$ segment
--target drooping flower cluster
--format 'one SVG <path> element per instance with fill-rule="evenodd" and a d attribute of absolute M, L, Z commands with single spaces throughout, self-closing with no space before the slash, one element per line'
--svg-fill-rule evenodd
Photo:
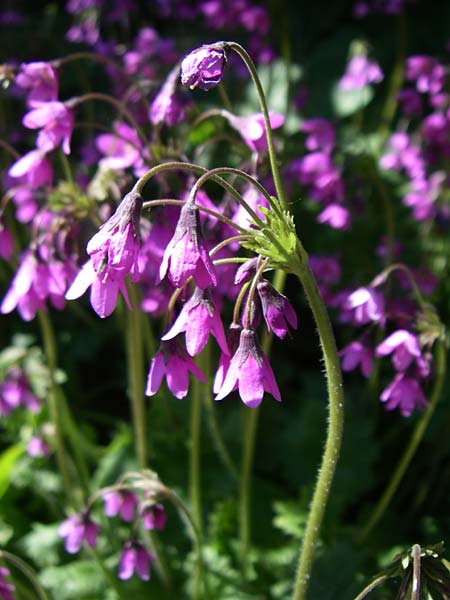
<path fill-rule="evenodd" d="M 41 410 L 42 400 L 33 393 L 27 378 L 23 370 L 19 367 L 13 367 L 7 371 L 2 382 L 0 384 L 0 416 L 4 417 L 10 415 L 12 411 L 20 407 L 25 408 L 33 413 L 37 413 Z"/>

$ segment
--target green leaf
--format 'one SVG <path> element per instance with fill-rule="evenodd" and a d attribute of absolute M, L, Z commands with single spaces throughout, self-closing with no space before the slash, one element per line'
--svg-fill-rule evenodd
<path fill-rule="evenodd" d="M 58 535 L 59 524 L 43 525 L 45 524 L 36 523 L 32 525 L 32 530 L 20 540 L 19 544 L 28 557 L 34 561 L 39 567 L 49 567 L 57 564 L 59 556 L 59 549 L 61 545 L 61 539 Z"/>
<path fill-rule="evenodd" d="M 339 117 L 347 117 L 359 111 L 364 108 L 370 103 L 374 96 L 374 92 L 372 87 L 368 86 L 355 90 L 341 90 L 337 84 L 332 91 L 332 98 L 335 114 Z"/>
<path fill-rule="evenodd" d="M 21 455 L 24 453 L 25 449 L 22 444 L 15 444 L 4 451 L 0 456 L 0 497 L 1 499 L 10 486 L 13 469 Z"/>
<path fill-rule="evenodd" d="M 297 501 L 290 500 L 288 501 L 278 501 L 274 502 L 274 508 L 276 515 L 273 520 L 274 526 L 281 530 L 286 534 L 294 537 L 300 539 L 302 538 L 304 533 L 307 515 L 307 509 L 302 505 L 304 504 Z"/>
<path fill-rule="evenodd" d="M 50 567 L 42 571 L 40 575 L 40 580 L 43 585 L 51 591 L 55 598 L 59 600 L 91 600 L 110 597 L 105 595 L 105 580 L 98 567 L 95 563 L 85 560 L 81 560 L 70 564 L 59 567 Z"/>
<path fill-rule="evenodd" d="M 215 134 L 217 130 L 216 126 L 212 120 L 205 120 L 200 123 L 191 130 L 188 137 L 188 142 L 194 146 L 197 146 L 202 144 Z"/>

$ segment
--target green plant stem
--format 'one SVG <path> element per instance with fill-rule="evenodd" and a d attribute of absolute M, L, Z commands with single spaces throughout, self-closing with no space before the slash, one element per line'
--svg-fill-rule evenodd
<path fill-rule="evenodd" d="M 364 541 L 382 517 L 396 492 L 403 477 L 424 435 L 442 392 L 445 379 L 446 367 L 446 350 L 444 341 L 439 340 L 437 344 L 436 363 L 436 374 L 434 386 L 431 394 L 430 401 L 428 405 L 417 424 L 412 434 L 408 444 L 386 488 L 361 533 L 357 538 L 360 543 Z"/>
<path fill-rule="evenodd" d="M 250 502 L 251 504 L 251 475 L 253 468 L 254 457 L 258 425 L 260 408 L 246 410 L 245 417 L 241 466 L 240 493 L 239 511 L 240 517 L 239 527 L 240 551 L 244 567 L 247 555 L 250 544 L 251 536 Z M 286 272 L 279 270 L 275 274 L 273 285 L 279 291 L 283 290 L 286 278 Z M 265 354 L 269 355 L 273 338 L 273 335 L 268 335 L 265 333 L 262 343 L 262 347 Z"/>
<path fill-rule="evenodd" d="M 193 521 L 195 523 L 198 536 L 198 542 L 201 546 L 203 535 L 202 512 L 201 477 L 200 452 L 201 452 L 201 411 L 202 383 L 195 378 L 194 381 L 191 402 L 190 440 L 189 473 L 190 478 L 189 483 L 190 501 Z M 197 560 L 193 577 L 193 596 L 195 599 L 200 598 L 200 588 L 202 577 L 202 562 Z"/>
<path fill-rule="evenodd" d="M 298 566 L 293 596 L 293 600 L 305 600 L 314 559 L 315 550 L 338 459 L 342 440 L 344 417 L 344 399 L 341 369 L 334 336 L 329 316 L 313 275 L 310 269 L 306 255 L 299 242 L 298 251 L 299 256 L 298 267 L 295 272 L 303 287 L 311 308 L 320 339 L 327 379 L 328 391 L 328 409 L 329 413 L 327 437 L 321 464 L 307 520 Z"/>
<path fill-rule="evenodd" d="M 106 565 L 103 559 L 100 554 L 95 548 L 91 548 L 86 545 L 87 549 L 91 555 L 95 560 L 109 583 L 116 593 L 120 600 L 126 600 L 125 594 L 122 592 L 121 587 L 119 582 L 116 578 L 111 572 L 111 571 Z"/>
<path fill-rule="evenodd" d="M 143 331 L 141 325 L 141 314 L 139 308 L 139 299 L 136 287 L 128 283 L 127 288 L 133 310 L 128 311 L 127 318 L 127 328 L 126 335 L 127 341 L 128 391 L 131 403 L 131 407 L 134 435 L 136 455 L 138 464 L 141 469 L 145 468 L 147 464 L 148 453 L 147 440 L 147 419 L 145 403 L 145 387 L 143 353 Z"/>
<path fill-rule="evenodd" d="M 245 64 L 251 76 L 256 88 L 265 124 L 266 134 L 270 164 L 275 187 L 278 198 L 285 206 L 286 201 L 277 160 L 267 104 L 263 88 L 255 66 L 251 58 L 247 52 L 242 46 L 235 42 L 227 42 L 227 46 L 238 54 Z"/>
<path fill-rule="evenodd" d="M 384 575 L 377 578 L 364 588 L 358 595 L 354 600 L 363 600 L 369 593 L 389 578 L 385 575 Z"/>
<path fill-rule="evenodd" d="M 36 593 L 37 597 L 41 600 L 50 600 L 50 597 L 45 590 L 39 581 L 37 575 L 33 569 L 24 561 L 15 555 L 1 549 L 0 554 L 0 560 L 4 560 L 4 561 L 9 563 L 19 570 L 31 583 Z"/>
<path fill-rule="evenodd" d="M 49 412 L 55 431 L 56 458 L 59 470 L 62 477 L 65 494 L 68 502 L 73 502 L 72 485 L 72 481 L 69 472 L 62 427 L 62 413 L 61 408 L 58 403 L 57 385 L 55 381 L 55 374 L 57 366 L 57 348 L 54 333 L 50 319 L 47 313 L 43 311 L 38 311 L 38 317 L 43 339 L 46 357 L 50 374 L 50 388 L 48 398 Z"/>

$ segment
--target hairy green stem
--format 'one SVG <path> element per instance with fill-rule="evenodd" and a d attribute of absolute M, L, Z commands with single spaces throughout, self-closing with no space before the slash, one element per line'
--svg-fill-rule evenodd
<path fill-rule="evenodd" d="M 436 374 L 434 386 L 431 394 L 430 401 L 428 405 L 417 424 L 412 434 L 408 444 L 384 492 L 375 507 L 372 514 L 366 524 L 358 538 L 358 542 L 363 542 L 382 517 L 395 494 L 411 462 L 424 435 L 442 392 L 445 379 L 446 369 L 446 350 L 444 341 L 438 340 L 436 360 Z"/>
<path fill-rule="evenodd" d="M 62 479 L 67 501 L 73 503 L 72 482 L 68 466 L 66 451 L 63 435 L 62 422 L 62 412 L 58 402 L 57 385 L 55 379 L 55 374 L 57 367 L 57 348 L 54 333 L 50 319 L 47 313 L 43 311 L 38 311 L 38 317 L 44 344 L 44 347 L 50 374 L 50 388 L 48 396 L 48 402 L 50 417 L 55 430 L 56 459 Z"/>
<path fill-rule="evenodd" d="M 298 566 L 293 596 L 293 600 L 305 600 L 313 564 L 315 551 L 326 506 L 330 492 L 340 451 L 344 420 L 344 397 L 341 368 L 335 340 L 329 316 L 313 275 L 308 264 L 307 258 L 303 249 L 299 243 L 299 261 L 295 273 L 301 282 L 310 305 L 319 335 L 327 378 L 328 392 L 328 429 L 324 452 L 307 520 Z"/>
<path fill-rule="evenodd" d="M 190 465 L 190 480 L 189 484 L 191 505 L 193 518 L 198 530 L 200 537 L 202 537 L 202 510 L 201 487 L 201 472 L 200 463 L 201 441 L 201 404 L 202 386 L 200 381 L 194 378 L 191 402 L 191 414 L 190 427 L 191 433 L 189 465 Z"/>
<path fill-rule="evenodd" d="M 9 552 L 0 549 L 0 560 L 7 562 L 12 565 L 16 568 L 29 580 L 33 587 L 39 600 L 50 600 L 50 597 L 45 590 L 39 581 L 36 573 L 27 563 L 17 556 Z"/>
<path fill-rule="evenodd" d="M 143 331 L 141 325 L 141 314 L 139 308 L 139 299 L 137 289 L 130 283 L 127 288 L 133 310 L 128 311 L 127 320 L 127 329 L 126 333 L 127 341 L 128 383 L 129 388 L 128 391 L 130 397 L 136 453 L 138 465 L 142 470 L 146 467 L 148 455 L 147 440 L 147 417 L 145 405 L 145 386 L 143 355 Z"/>

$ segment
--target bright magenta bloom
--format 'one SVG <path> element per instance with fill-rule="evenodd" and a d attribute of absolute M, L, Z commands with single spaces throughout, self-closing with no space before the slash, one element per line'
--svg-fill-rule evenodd
<path fill-rule="evenodd" d="M 386 338 L 376 349 L 376 355 L 380 357 L 392 354 L 392 361 L 393 365 L 397 371 L 405 371 L 413 362 L 421 357 L 421 351 L 419 342 L 416 336 L 407 330 L 399 329 Z"/>
<path fill-rule="evenodd" d="M 37 148 L 47 153 L 55 149 L 61 144 L 63 152 L 68 155 L 70 152 L 70 141 L 74 125 L 74 118 L 73 111 L 67 107 L 63 102 L 45 102 L 25 114 L 22 122 L 25 127 L 32 129 L 40 128 L 36 144 Z"/>
<path fill-rule="evenodd" d="M 390 385 L 381 393 L 380 400 L 385 403 L 386 410 L 393 410 L 398 407 L 403 417 L 409 417 L 415 409 L 423 410 L 427 405 L 427 400 L 417 379 L 408 376 L 403 373 L 398 373 L 394 378 Z"/>
<path fill-rule="evenodd" d="M 136 282 L 139 277 L 139 270 L 138 261 L 140 245 L 140 234 L 139 223 L 142 200 L 139 194 L 131 192 L 125 196 L 114 214 L 87 243 L 87 252 L 91 258 L 83 267 L 73 282 L 66 294 L 66 299 L 70 300 L 77 299 L 91 286 L 91 304 L 98 315 L 102 318 L 109 316 L 113 311 L 117 303 L 119 290 L 123 294 L 124 298 L 128 302 L 125 284 L 125 279 L 130 273 L 132 282 Z"/>
<path fill-rule="evenodd" d="M 65 548 L 67 552 L 74 554 L 78 552 L 81 548 L 83 541 L 86 541 L 91 548 L 96 546 L 98 532 L 100 528 L 98 524 L 94 523 L 90 518 L 88 511 L 82 511 L 74 515 L 63 522 L 58 529 L 59 536 L 65 538 Z"/>
<path fill-rule="evenodd" d="M 190 356 L 195 356 L 200 353 L 206 344 L 210 333 L 214 336 L 223 352 L 228 353 L 228 348 L 220 315 L 212 300 L 210 292 L 200 288 L 196 288 L 192 297 L 184 305 L 178 317 L 172 327 L 161 339 L 165 341 L 172 339 L 182 332 L 186 332 L 186 347 Z"/>
<path fill-rule="evenodd" d="M 109 517 L 120 515 L 121 519 L 126 522 L 131 522 L 134 517 L 134 513 L 138 500 L 137 495 L 133 492 L 125 490 L 120 490 L 118 491 L 112 491 L 103 495 L 103 499 L 105 504 L 105 514 Z"/>
<path fill-rule="evenodd" d="M 193 373 L 204 384 L 207 380 L 193 360 L 182 346 L 175 339 L 162 344 L 159 351 L 152 360 L 148 376 L 146 392 L 146 396 L 153 396 L 158 390 L 164 377 L 166 377 L 167 384 L 173 395 L 179 399 L 183 398 L 187 395 L 189 384 L 189 372 Z"/>
<path fill-rule="evenodd" d="M 140 543 L 135 540 L 131 540 L 126 543 L 120 559 L 118 576 L 122 580 L 130 579 L 135 572 L 142 580 L 146 581 L 150 579 L 150 561 L 154 560 L 154 556 L 145 549 Z"/>
<path fill-rule="evenodd" d="M 182 208 L 177 226 L 173 237 L 166 248 L 160 268 L 160 277 L 161 281 L 167 273 L 170 281 L 176 288 L 184 285 L 189 277 L 193 277 L 198 287 L 203 289 L 210 285 L 218 285 L 214 266 L 207 250 L 201 227 L 198 209 L 194 202 L 188 201 Z"/>
<path fill-rule="evenodd" d="M 30 107 L 35 107 L 42 103 L 56 101 L 58 96 L 58 77 L 52 66 L 48 63 L 41 61 L 26 63 L 21 65 L 20 70 L 14 82 L 21 88 L 28 90 L 27 103 Z"/>
<path fill-rule="evenodd" d="M 267 358 L 263 353 L 258 343 L 255 332 L 249 329 L 243 329 L 240 336 L 239 346 L 231 361 L 221 387 L 215 399 L 221 400 L 233 391 L 237 389 L 242 400 L 246 405 L 253 408 L 259 406 L 263 398 L 265 391 L 271 394 L 277 401 L 281 401 L 281 395 L 272 370 Z"/>
<path fill-rule="evenodd" d="M 296 330 L 298 322 L 296 313 L 289 301 L 284 295 L 279 293 L 268 281 L 263 279 L 257 284 L 257 289 L 261 302 L 263 314 L 267 327 L 268 332 L 272 331 L 278 337 L 283 339 L 289 331 L 288 324 Z"/>
<path fill-rule="evenodd" d="M 212 45 L 205 45 L 193 51 L 184 58 L 181 64 L 181 81 L 183 85 L 193 89 L 197 87 L 207 91 L 219 84 L 221 80 L 227 60 L 227 56 L 225 50 L 225 45 L 220 43 Z"/>

